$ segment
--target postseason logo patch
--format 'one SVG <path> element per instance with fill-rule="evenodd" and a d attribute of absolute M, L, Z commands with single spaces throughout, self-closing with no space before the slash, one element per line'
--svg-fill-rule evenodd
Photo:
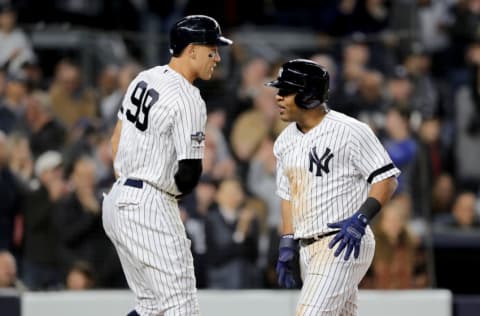
<path fill-rule="evenodd" d="M 203 132 L 199 131 L 191 135 L 191 138 L 192 142 L 196 142 L 196 145 L 199 146 L 205 139 L 205 134 Z M 195 146 L 195 143 L 194 144 Z"/>

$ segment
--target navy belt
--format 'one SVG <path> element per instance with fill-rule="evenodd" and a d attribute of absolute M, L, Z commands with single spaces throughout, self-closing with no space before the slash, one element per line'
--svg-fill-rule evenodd
<path fill-rule="evenodd" d="M 143 189 L 143 181 L 141 180 L 128 178 L 124 183 L 124 185 L 133 187 L 141 189 L 142 187 Z"/>
<path fill-rule="evenodd" d="M 304 238 L 300 239 L 300 242 L 302 246 L 307 246 L 325 237 L 330 236 L 340 231 L 338 230 L 334 230 L 320 235 L 309 238 Z"/>

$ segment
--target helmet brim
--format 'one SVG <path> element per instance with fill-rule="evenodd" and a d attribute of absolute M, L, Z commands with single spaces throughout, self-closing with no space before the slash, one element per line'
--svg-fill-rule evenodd
<path fill-rule="evenodd" d="M 275 80 L 265 83 L 266 86 L 277 88 L 282 89 L 280 88 L 289 89 L 298 89 L 302 87 L 299 87 L 299 86 L 289 82 L 277 80 Z"/>
<path fill-rule="evenodd" d="M 277 80 L 275 80 L 265 83 L 265 87 L 266 86 L 272 87 L 279 88 L 283 85 L 282 84 L 281 82 Z"/>
<path fill-rule="evenodd" d="M 219 36 L 216 41 L 216 44 L 219 46 L 223 46 L 232 45 L 233 43 L 233 41 L 225 37 L 221 36 Z"/>

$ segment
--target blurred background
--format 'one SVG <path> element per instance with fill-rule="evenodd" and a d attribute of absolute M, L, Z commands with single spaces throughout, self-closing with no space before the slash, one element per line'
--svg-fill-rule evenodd
<path fill-rule="evenodd" d="M 33 291 L 43 290 L 123 289 L 127 287 L 115 252 L 101 226 L 101 199 L 114 180 L 109 139 L 123 95 L 132 79 L 143 69 L 168 62 L 168 30 L 175 21 L 186 14 L 206 14 L 215 17 L 235 46 L 220 50 L 222 60 L 212 81 L 196 82 L 209 109 L 203 176 L 194 192 L 180 201 L 182 217 L 192 243 L 198 288 L 203 289 L 276 289 L 275 265 L 281 202 L 275 194 L 275 161 L 272 150 L 274 140 L 286 125 L 278 119 L 273 90 L 263 84 L 276 76 L 280 64 L 291 58 L 311 58 L 328 68 L 331 80 L 329 107 L 370 124 L 402 173 L 396 194 L 373 224 L 378 244 L 371 268 L 361 285 L 361 289 L 449 289 L 456 295 L 480 295 L 478 276 L 480 240 L 480 0 L 326 0 L 322 1 L 240 0 L 47 0 L 0 1 L 0 286 Z M 242 241 L 232 237 L 240 231 L 246 236 Z"/>

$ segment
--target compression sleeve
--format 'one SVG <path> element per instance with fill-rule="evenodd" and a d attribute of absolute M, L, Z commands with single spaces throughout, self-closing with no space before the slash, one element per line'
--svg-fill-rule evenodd
<path fill-rule="evenodd" d="M 177 187 L 182 194 L 187 194 L 191 192 L 197 184 L 200 178 L 202 171 L 202 159 L 185 159 L 179 161 L 179 167 L 177 172 L 174 176 L 175 184 L 176 182 Z"/>

